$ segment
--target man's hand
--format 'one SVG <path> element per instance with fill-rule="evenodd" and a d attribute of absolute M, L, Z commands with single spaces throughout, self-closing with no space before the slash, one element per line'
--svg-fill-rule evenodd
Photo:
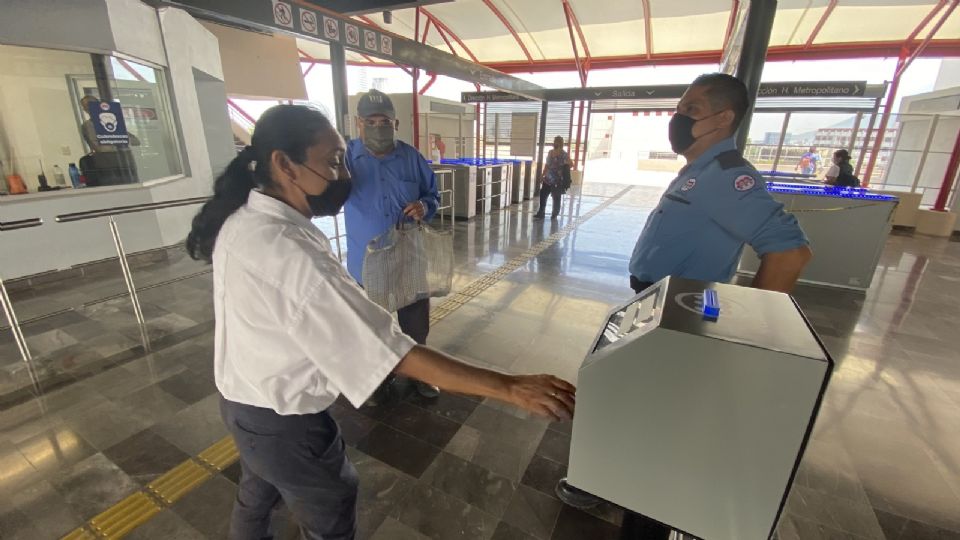
<path fill-rule="evenodd" d="M 406 206 L 403 211 L 404 215 L 417 221 L 422 221 L 426 214 L 426 205 L 421 201 L 415 201 Z"/>
<path fill-rule="evenodd" d="M 573 416 L 575 405 L 575 387 L 566 381 L 550 375 L 517 375 L 511 377 L 509 386 L 508 401 L 520 408 L 535 414 L 557 421 L 570 420 Z"/>

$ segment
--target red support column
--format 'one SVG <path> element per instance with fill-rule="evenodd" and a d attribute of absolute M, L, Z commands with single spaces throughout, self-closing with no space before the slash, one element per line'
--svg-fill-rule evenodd
<path fill-rule="evenodd" d="M 574 157 L 572 161 L 575 165 L 579 161 L 582 133 L 584 116 L 584 112 L 585 106 L 583 101 L 581 101 L 579 107 L 578 119 L 577 123 L 576 142 Z"/>
<path fill-rule="evenodd" d="M 937 211 L 947 211 L 946 206 L 948 202 L 951 189 L 957 176 L 958 170 L 960 170 L 960 132 L 959 130 L 957 136 L 939 193 L 933 209 Z"/>
<path fill-rule="evenodd" d="M 586 127 L 585 125 L 583 140 L 584 138 L 583 154 L 583 158 L 581 162 L 581 171 L 584 170 L 587 157 L 589 137 L 589 131 L 591 122 L 592 114 L 592 102 L 588 102 L 587 106 L 586 121 Z"/>

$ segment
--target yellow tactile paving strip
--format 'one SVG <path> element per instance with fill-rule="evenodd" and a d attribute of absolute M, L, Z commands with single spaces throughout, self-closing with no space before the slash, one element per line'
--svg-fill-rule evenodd
<path fill-rule="evenodd" d="M 120 539 L 183 497 L 191 491 L 237 461 L 239 455 L 232 437 L 227 436 L 203 451 L 195 457 L 183 462 L 149 484 L 141 490 L 129 496 L 64 536 L 62 540 L 81 540 Z M 431 309 L 431 324 L 438 322 L 498 282 L 510 273 L 527 264 L 530 260 L 567 235 L 584 222 L 596 215 L 632 189 L 628 187 L 525 251 L 520 255 L 508 261 L 493 271 L 482 276 Z"/>

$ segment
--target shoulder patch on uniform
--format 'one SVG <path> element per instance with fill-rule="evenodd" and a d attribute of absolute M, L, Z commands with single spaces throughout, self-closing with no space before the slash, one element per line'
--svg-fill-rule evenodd
<path fill-rule="evenodd" d="M 739 175 L 734 181 L 734 186 L 736 190 L 741 192 L 749 190 L 753 188 L 756 184 L 756 180 L 752 176 L 748 175 Z"/>
<path fill-rule="evenodd" d="M 685 191 L 684 192 L 692 190 L 696 185 L 696 181 L 697 182 L 695 178 L 689 178 L 684 184 L 681 188 L 681 191 Z"/>
<path fill-rule="evenodd" d="M 738 150 L 728 150 L 718 155 L 716 159 L 722 169 L 725 170 L 739 167 L 750 166 L 749 162 L 745 159 L 742 156 Z"/>

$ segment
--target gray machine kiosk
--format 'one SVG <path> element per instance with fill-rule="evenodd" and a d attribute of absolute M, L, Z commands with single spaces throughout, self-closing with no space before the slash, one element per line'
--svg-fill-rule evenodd
<path fill-rule="evenodd" d="M 707 540 L 762 540 L 772 536 L 815 421 L 834 363 L 791 297 L 782 293 L 667 277 L 612 312 L 580 368 L 567 483 L 683 533 Z M 705 308 L 719 303 L 719 316 L 704 316 Z"/>

